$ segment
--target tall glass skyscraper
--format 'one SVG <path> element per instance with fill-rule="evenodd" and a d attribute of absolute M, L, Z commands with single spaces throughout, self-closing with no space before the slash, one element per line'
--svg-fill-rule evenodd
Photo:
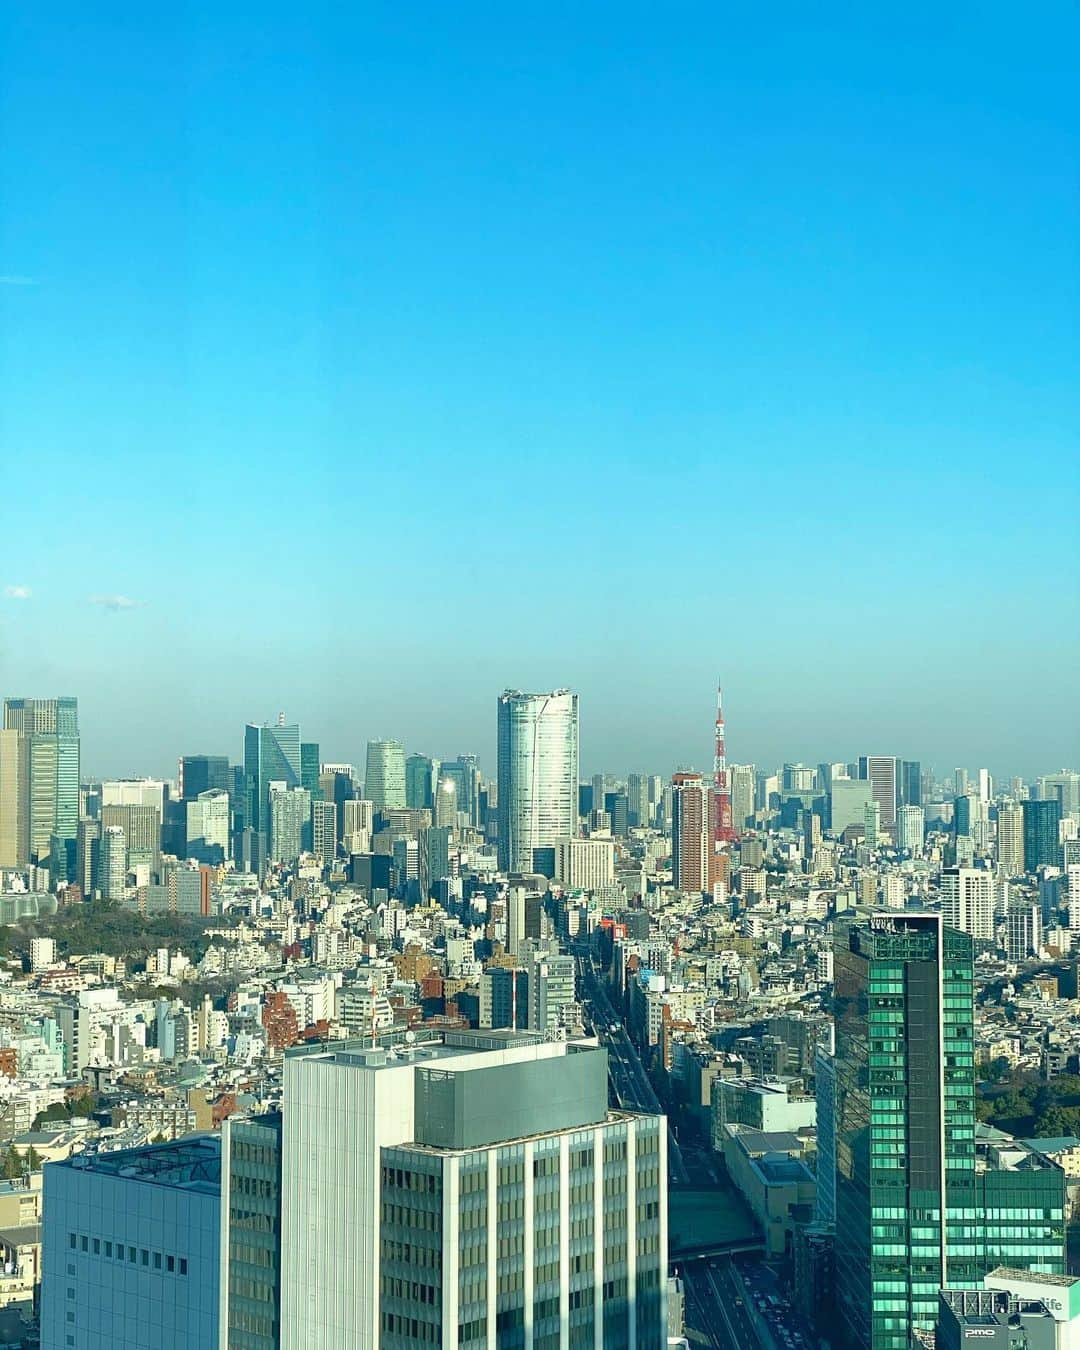
<path fill-rule="evenodd" d="M 1061 803 L 1059 799 L 1045 800 L 1027 800 L 1022 802 L 1024 866 L 1026 872 L 1033 873 L 1040 865 L 1061 866 L 1062 849 L 1059 837 L 1059 825 L 1062 813 Z"/>
<path fill-rule="evenodd" d="M 25 778 L 18 790 L 23 795 L 23 836 L 31 859 L 44 863 L 55 848 L 71 851 L 73 868 L 79 813 L 80 747 L 76 697 L 62 697 L 53 699 L 9 698 L 4 702 L 4 729 L 18 733 L 24 747 Z M 57 873 L 69 880 L 66 855 Z"/>
<path fill-rule="evenodd" d="M 366 764 L 364 791 L 366 800 L 372 801 L 377 809 L 405 809 L 407 804 L 404 746 L 398 740 L 380 740 L 367 743 Z"/>
<path fill-rule="evenodd" d="M 269 783 L 282 781 L 288 789 L 300 786 L 302 769 L 299 724 L 286 724 L 283 716 L 273 726 L 248 724 L 245 730 L 245 755 L 244 760 L 245 782 L 244 825 L 265 838 L 269 836 Z"/>
<path fill-rule="evenodd" d="M 834 967 L 836 1034 L 834 1125 L 835 1133 L 836 1260 L 839 1340 L 860 1350 L 908 1350 L 912 1328 L 931 1329 L 937 1317 L 938 1291 L 944 1287 L 975 1287 L 996 1263 L 1057 1273 L 1064 1269 L 1064 1177 L 1050 1166 L 1019 1170 L 990 1165 L 976 1154 L 972 938 L 945 926 L 941 914 L 889 913 L 853 923 L 838 936 Z"/>
<path fill-rule="evenodd" d="M 500 867 L 505 871 L 524 872 L 533 871 L 535 849 L 553 849 L 557 840 L 577 833 L 578 743 L 578 696 L 565 689 L 546 694 L 526 694 L 519 691 L 505 691 L 498 700 L 498 850 Z"/>

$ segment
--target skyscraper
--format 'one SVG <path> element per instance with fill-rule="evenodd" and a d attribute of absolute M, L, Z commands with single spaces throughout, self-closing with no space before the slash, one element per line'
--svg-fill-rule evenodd
<path fill-rule="evenodd" d="M 897 819 L 897 847 L 902 851 L 908 852 L 917 857 L 922 852 L 925 835 L 925 820 L 923 808 L 917 805 L 904 805 L 899 808 Z"/>
<path fill-rule="evenodd" d="M 180 785 L 182 799 L 186 802 L 196 800 L 201 793 L 213 790 L 231 791 L 233 786 L 228 756 L 198 754 L 182 757 L 180 764 Z"/>
<path fill-rule="evenodd" d="M 947 926 L 980 939 L 989 940 L 994 937 L 993 888 L 993 876 L 989 871 L 963 867 L 944 868 L 940 882 L 943 921 Z"/>
<path fill-rule="evenodd" d="M 99 882 L 103 899 L 117 901 L 124 899 L 126 868 L 126 842 L 123 828 L 119 826 L 103 826 L 100 845 Z"/>
<path fill-rule="evenodd" d="M 896 814 L 900 792 L 900 762 L 896 757 L 871 755 L 859 757 L 858 768 L 859 778 L 870 783 L 874 799 L 880 805 L 880 824 L 891 832 L 895 826 Z"/>
<path fill-rule="evenodd" d="M 557 840 L 577 834 L 578 746 L 578 696 L 564 689 L 545 694 L 530 694 L 507 690 L 498 699 L 498 853 L 500 869 L 512 872 L 533 871 L 535 849 L 553 849 Z"/>
<path fill-rule="evenodd" d="M 282 713 L 274 726 L 248 724 L 245 730 L 245 747 L 244 766 L 245 782 L 244 825 L 262 838 L 263 853 L 269 838 L 269 783 L 282 782 L 287 788 L 300 787 L 301 772 L 300 728 L 298 724 L 287 724 Z"/>
<path fill-rule="evenodd" d="M 711 870 L 713 855 L 711 836 L 709 789 L 702 775 L 696 772 L 680 771 L 672 776 L 672 882 L 678 890 L 693 893 L 705 893 L 712 888 Z"/>
<path fill-rule="evenodd" d="M 26 866 L 30 860 L 29 790 L 29 738 L 17 729 L 0 729 L 0 867 L 18 868 Z"/>
<path fill-rule="evenodd" d="M 373 802 L 377 810 L 405 809 L 407 805 L 404 746 L 398 740 L 377 740 L 367 744 L 365 780 L 365 799 Z"/>
<path fill-rule="evenodd" d="M 630 829 L 649 825 L 648 781 L 644 775 L 633 773 L 628 776 L 627 785 L 628 813 L 628 825 Z"/>
<path fill-rule="evenodd" d="M 476 756 L 462 755 L 453 760 L 445 761 L 437 767 L 437 776 L 454 782 L 456 790 L 456 810 L 465 816 L 468 824 L 477 826 L 480 822 L 479 809 L 480 786 L 481 778 Z"/>
<path fill-rule="evenodd" d="M 22 809 L 17 815 L 16 834 L 25 837 L 30 859 L 43 864 L 49 860 L 55 840 L 60 849 L 71 843 L 72 871 L 79 813 L 80 747 L 76 699 L 71 696 L 50 699 L 10 698 L 4 701 L 4 730 L 18 733 L 24 742 L 18 752 L 8 748 L 5 758 L 23 766 L 21 786 L 13 788 L 21 795 Z M 66 857 L 64 865 L 59 874 L 67 876 Z"/>
<path fill-rule="evenodd" d="M 1022 807 L 1019 802 L 1006 802 L 999 807 L 997 819 L 997 862 L 999 870 L 1007 877 L 1015 877 L 1024 874 L 1024 819 Z"/>
<path fill-rule="evenodd" d="M 405 760 L 406 807 L 413 810 L 434 809 L 434 793 L 441 762 L 428 756 L 413 753 Z"/>
<path fill-rule="evenodd" d="M 909 1350 L 912 1331 L 933 1329 L 941 1287 L 973 1287 L 989 1270 L 1002 1263 L 1057 1273 L 1064 1270 L 1064 1177 L 1059 1169 L 1034 1163 L 1023 1171 L 976 1154 L 972 938 L 945 925 L 940 914 L 890 913 L 852 923 L 837 934 L 834 968 L 834 1000 L 836 1023 L 835 1104 L 837 1339 L 852 1350 Z"/>
<path fill-rule="evenodd" d="M 920 761 L 901 761 L 901 775 L 900 798 L 902 805 L 923 806 L 922 777 L 922 771 Z"/>
<path fill-rule="evenodd" d="M 730 765 L 729 769 L 731 788 L 733 822 L 736 830 L 741 832 L 753 818 L 755 807 L 755 765 Z"/>
<path fill-rule="evenodd" d="M 1029 873 L 1035 872 L 1041 865 L 1060 866 L 1062 853 L 1059 837 L 1059 824 L 1062 812 L 1060 799 L 1050 800 L 1027 800 L 1022 803 L 1024 846 L 1024 870 Z"/>
<path fill-rule="evenodd" d="M 312 801 L 322 801 L 322 791 L 320 785 L 321 766 L 320 761 L 320 745 L 316 742 L 300 742 L 300 786 L 308 791 Z"/>
<path fill-rule="evenodd" d="M 651 1350 L 664 1345 L 667 1246 L 666 1133 L 662 1117 L 608 1111 L 605 1050 L 514 1033 L 458 1033 L 394 1050 L 355 1041 L 285 1053 L 281 1191 L 281 1350 L 421 1350 L 425 1347 L 545 1346 L 638 1347 Z"/>
<path fill-rule="evenodd" d="M 306 789 L 298 787 L 287 787 L 283 784 L 270 783 L 268 795 L 270 811 L 269 861 L 277 863 L 290 863 L 310 847 L 311 813 L 311 798 Z"/>

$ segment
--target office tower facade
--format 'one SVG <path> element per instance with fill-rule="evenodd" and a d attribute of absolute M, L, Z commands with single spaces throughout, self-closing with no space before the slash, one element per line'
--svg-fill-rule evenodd
<path fill-rule="evenodd" d="M 864 840 L 868 848 L 875 849 L 879 846 L 882 825 L 880 801 L 873 800 L 866 803 L 864 810 Z"/>
<path fill-rule="evenodd" d="M 506 691 L 498 699 L 498 857 L 500 869 L 510 872 L 532 872 L 535 849 L 553 849 L 556 840 L 577 834 L 578 744 L 578 696 L 564 689 L 547 694 L 526 694 L 519 691 Z"/>
<path fill-rule="evenodd" d="M 944 868 L 940 879 L 942 915 L 947 926 L 976 938 L 990 941 L 994 936 L 994 886 L 992 873 L 986 870 L 962 867 Z"/>
<path fill-rule="evenodd" d="M 626 837 L 629 829 L 628 816 L 628 799 L 626 793 L 617 791 L 605 793 L 603 808 L 608 820 L 611 834 L 617 837 Z"/>
<path fill-rule="evenodd" d="M 30 862 L 29 787 L 29 738 L 16 728 L 0 729 L 0 867 L 21 868 Z"/>
<path fill-rule="evenodd" d="M 899 808 L 897 816 L 897 848 L 917 857 L 922 852 L 925 836 L 925 819 L 923 807 L 917 805 L 904 805 Z"/>
<path fill-rule="evenodd" d="M 855 779 L 833 779 L 829 792 L 829 828 L 831 833 L 838 838 L 852 826 L 864 827 L 866 806 L 874 800 L 871 783 Z"/>
<path fill-rule="evenodd" d="M 589 891 L 599 890 L 614 883 L 614 845 L 608 840 L 574 838 L 557 840 L 555 847 L 555 877 L 567 889 L 577 889 Z"/>
<path fill-rule="evenodd" d="M 343 844 L 346 854 L 370 852 L 372 834 L 374 829 L 374 803 L 368 800 L 354 798 L 343 803 Z"/>
<path fill-rule="evenodd" d="M 281 1349 L 290 1350 L 418 1350 L 422 1347 L 612 1346 L 660 1347 L 666 1342 L 666 1142 L 663 1118 L 607 1110 L 606 1051 L 488 1031 L 392 1051 L 356 1042 L 286 1054 L 282 1164 Z"/>
<path fill-rule="evenodd" d="M 752 822 L 755 811 L 755 785 L 756 771 L 754 765 L 731 765 L 729 771 L 731 788 L 733 820 L 736 829 L 740 831 Z"/>
<path fill-rule="evenodd" d="M 703 893 L 711 890 L 712 882 L 711 868 L 714 855 L 711 846 L 709 788 L 702 775 L 694 772 L 678 772 L 672 776 L 672 881 L 677 890 L 694 893 Z"/>
<path fill-rule="evenodd" d="M 79 821 L 77 829 L 76 854 L 76 870 L 75 881 L 79 886 L 85 898 L 89 899 L 100 887 L 99 879 L 102 826 L 100 819 L 84 818 Z"/>
<path fill-rule="evenodd" d="M 455 785 L 457 810 L 464 818 L 466 823 L 471 826 L 480 825 L 480 803 L 481 775 L 476 757 L 471 755 L 460 755 L 456 759 L 442 762 L 438 769 L 438 777 L 444 781 L 450 781 Z"/>
<path fill-rule="evenodd" d="M 161 821 L 160 809 L 155 805 L 130 803 L 122 805 L 102 805 L 101 818 L 103 828 L 118 827 L 123 830 L 127 851 L 127 864 L 131 867 L 141 865 L 156 874 L 160 869 Z"/>
<path fill-rule="evenodd" d="M 1080 772 L 1063 770 L 1056 773 L 1040 777 L 1037 781 L 1037 795 L 1040 800 L 1056 800 L 1060 805 L 1062 816 L 1080 818 Z"/>
<path fill-rule="evenodd" d="M 440 770 L 440 761 L 418 753 L 407 756 L 405 763 L 406 808 L 416 810 L 433 809 L 435 788 Z"/>
<path fill-rule="evenodd" d="M 352 772 L 346 767 L 335 768 L 324 764 L 320 777 L 320 788 L 324 800 L 334 802 L 337 812 L 337 831 L 338 843 L 343 839 L 345 832 L 345 804 L 355 799 L 356 793 Z"/>
<path fill-rule="evenodd" d="M 278 1350 L 280 1343 L 280 1306 L 281 1114 L 276 1112 L 250 1118 L 232 1117 L 223 1122 L 221 1133 L 221 1173 L 220 1300 L 218 1320 L 222 1330 L 220 1350 Z"/>
<path fill-rule="evenodd" d="M 186 802 L 196 800 L 201 793 L 213 790 L 229 792 L 233 788 L 232 771 L 227 756 L 199 754 L 181 757 L 179 769 L 181 799 Z"/>
<path fill-rule="evenodd" d="M 491 967 L 481 975 L 479 998 L 479 1025 L 481 1029 L 507 1029 L 526 1030 L 528 1025 L 528 975 L 524 969 L 505 967 Z"/>
<path fill-rule="evenodd" d="M 1024 847 L 1024 870 L 1031 874 L 1041 866 L 1061 866 L 1062 851 L 1059 836 L 1059 826 L 1062 813 L 1060 800 L 1029 800 L 1022 802 Z"/>
<path fill-rule="evenodd" d="M 458 779 L 440 774 L 437 785 L 433 809 L 433 822 L 436 827 L 456 828 L 458 821 Z"/>
<path fill-rule="evenodd" d="M 207 864 L 220 864 L 231 856 L 231 819 L 229 792 L 219 789 L 211 789 L 200 793 L 196 798 L 185 803 L 186 817 L 186 841 L 185 856 Z"/>
<path fill-rule="evenodd" d="M 306 789 L 272 782 L 269 786 L 270 822 L 269 861 L 273 863 L 291 863 L 310 847 L 311 799 Z"/>
<path fill-rule="evenodd" d="M 1019 802 L 1006 802 L 999 807 L 997 818 L 996 857 L 998 869 L 1005 877 L 1016 877 L 1024 874 L 1024 820 L 1022 807 Z"/>
<path fill-rule="evenodd" d="M 547 1035 L 568 1024 L 568 1015 L 575 1003 L 576 969 L 574 958 L 568 954 L 534 953 L 528 969 L 529 1030 Z"/>
<path fill-rule="evenodd" d="M 287 788 L 299 787 L 301 780 L 301 738 L 299 724 L 287 724 L 283 713 L 274 726 L 249 724 L 245 727 L 244 762 L 245 801 L 243 805 L 243 822 L 245 827 L 262 836 L 262 847 L 264 852 L 269 840 L 270 829 L 269 810 L 269 786 L 271 782 L 284 783 Z"/>
<path fill-rule="evenodd" d="M 954 1273 L 946 1265 L 947 1239 L 961 1236 L 963 1219 L 950 1226 L 948 1209 L 961 1206 L 975 1167 L 973 960 L 971 938 L 944 926 L 940 915 L 892 914 L 852 925 L 834 953 L 834 993 L 836 1013 L 836 1265 L 840 1320 L 850 1345 L 872 1350 L 908 1350 L 912 1328 L 934 1326 L 938 1293 Z M 973 1263 L 962 1261 L 965 1274 Z"/>
<path fill-rule="evenodd" d="M 924 801 L 922 787 L 922 767 L 920 761 L 901 761 L 900 802 L 903 805 L 922 807 Z"/>
<path fill-rule="evenodd" d="M 1021 1168 L 978 1152 L 975 1135 L 974 968 L 972 938 L 945 925 L 940 914 L 892 913 L 853 923 L 838 936 L 834 967 L 836 1030 L 836 1251 L 838 1340 L 855 1350 L 908 1350 L 913 1332 L 933 1329 L 941 1287 L 971 1287 L 996 1266 L 1006 1263 L 1050 1273 L 1063 1273 L 1065 1255 L 1065 1179 L 1061 1169 L 1031 1156 Z"/>
<path fill-rule="evenodd" d="M 126 842 L 123 828 L 116 825 L 103 825 L 100 846 L 99 880 L 102 897 L 107 900 L 118 901 L 124 898 L 126 870 Z"/>
<path fill-rule="evenodd" d="M 172 1143 L 95 1154 L 83 1153 L 45 1167 L 42 1246 L 45 1254 L 41 1300 L 41 1344 L 57 1350 L 157 1350 L 173 1346 L 191 1350 L 219 1350 L 220 1148 L 216 1137 L 190 1136 Z"/>
<path fill-rule="evenodd" d="M 858 763 L 858 778 L 870 783 L 873 797 L 880 807 L 880 820 L 883 827 L 891 832 L 895 825 L 896 813 L 900 797 L 900 761 L 894 756 L 860 756 Z"/>
<path fill-rule="evenodd" d="M 80 747 L 76 699 L 71 696 L 51 699 L 11 698 L 4 701 L 4 730 L 18 733 L 24 740 L 24 749 L 15 756 L 25 755 L 21 788 L 23 808 L 16 828 L 18 832 L 25 830 L 30 859 L 43 864 L 50 859 L 54 839 L 66 854 L 66 844 L 76 840 L 79 813 Z"/>
<path fill-rule="evenodd" d="M 1017 900 L 1010 903 L 1006 916 L 1006 952 L 1010 961 L 1021 962 L 1039 955 L 1042 944 L 1042 922 L 1041 909 L 1039 903 Z"/>
<path fill-rule="evenodd" d="M 337 833 L 337 809 L 334 802 L 321 800 L 312 801 L 312 852 L 326 863 L 336 858 Z"/>
<path fill-rule="evenodd" d="M 647 826 L 650 822 L 648 787 L 648 780 L 645 775 L 634 773 L 628 775 L 627 786 L 628 824 L 629 828 L 638 828 Z"/>
<path fill-rule="evenodd" d="M 378 811 L 406 808 L 405 754 L 402 743 L 395 740 L 380 740 L 367 743 L 364 797 L 373 802 Z"/>
<path fill-rule="evenodd" d="M 322 799 L 322 791 L 320 783 L 321 767 L 319 742 L 300 742 L 300 786 L 309 792 L 310 797 L 313 802 Z"/>

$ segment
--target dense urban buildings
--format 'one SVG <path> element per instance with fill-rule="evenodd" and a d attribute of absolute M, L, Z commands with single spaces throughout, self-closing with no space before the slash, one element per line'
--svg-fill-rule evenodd
<path fill-rule="evenodd" d="M 899 755 L 727 767 L 717 774 L 580 773 L 578 696 L 566 690 L 499 697 L 495 773 L 470 754 L 407 754 L 403 741 L 371 741 L 361 776 L 282 718 L 238 734 L 239 757 L 187 754 L 170 776 L 94 779 L 79 765 L 74 835 L 57 834 L 59 740 L 75 727 L 73 700 L 9 699 L 0 757 L 0 875 L 0 1150 L 10 1191 L 0 1195 L 0 1311 L 11 1305 L 44 1345 L 167 1344 L 170 1331 L 229 1350 L 275 1350 L 284 1345 L 658 1346 L 722 1329 L 719 1295 L 689 1257 L 734 1241 L 744 1253 L 726 1272 L 726 1305 L 756 1309 L 734 1337 L 752 1344 L 755 1315 L 787 1350 L 829 1343 L 892 1350 L 936 1329 L 945 1341 L 986 1303 L 1001 1326 L 1044 1329 L 1056 1311 L 1024 1291 L 1065 1279 L 1065 1226 L 1080 1213 L 1080 812 L 1070 771 L 1024 780 L 979 769 L 946 775 Z M 26 822 L 50 819 L 49 847 L 35 857 Z M 169 1213 L 216 1235 L 213 1243 L 162 1225 Z M 718 838 L 717 781 L 730 801 L 730 835 Z M 30 774 L 32 737 L 44 736 L 44 776 Z"/>

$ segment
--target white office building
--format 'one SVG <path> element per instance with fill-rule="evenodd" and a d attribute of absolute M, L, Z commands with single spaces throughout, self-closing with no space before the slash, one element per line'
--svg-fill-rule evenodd
<path fill-rule="evenodd" d="M 994 903 L 993 874 L 988 871 L 963 867 L 943 869 L 940 884 L 942 911 L 945 924 L 980 939 L 994 939 Z"/>
<path fill-rule="evenodd" d="M 555 878 L 567 889 L 596 891 L 614 883 L 614 845 L 610 840 L 569 838 L 557 841 L 555 848 Z"/>
<path fill-rule="evenodd" d="M 544 1042 L 518 1033 L 447 1033 L 443 1040 L 388 1049 L 357 1041 L 286 1054 L 282 1145 L 281 1350 L 419 1350 L 423 1347 L 580 1346 L 656 1347 L 663 1344 L 667 1271 L 666 1136 L 663 1118 L 608 1110 L 606 1052 L 589 1043 Z"/>

